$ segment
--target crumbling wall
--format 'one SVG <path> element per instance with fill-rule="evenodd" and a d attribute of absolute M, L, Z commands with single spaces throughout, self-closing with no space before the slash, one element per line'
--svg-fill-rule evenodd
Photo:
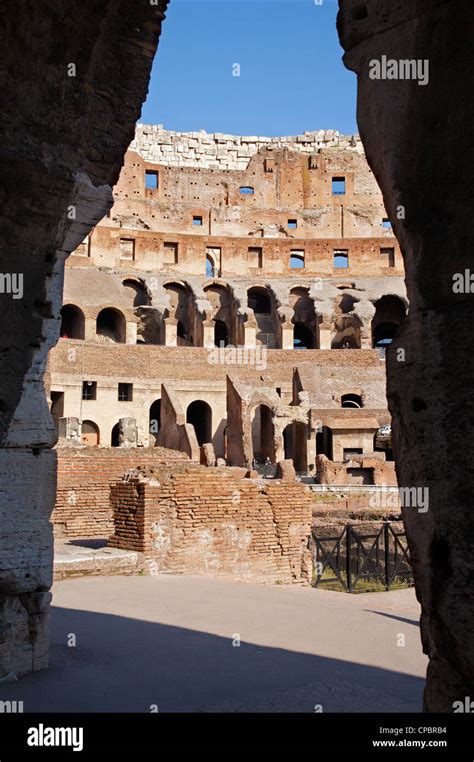
<path fill-rule="evenodd" d="M 131 4 L 122 0 L 72 0 L 68 4 L 54 0 L 33 4 L 25 0 L 4 0 L 0 9 L 0 39 L 3 61 L 0 77 L 3 105 L 0 115 L 1 200 L 0 225 L 0 271 L 8 286 L 0 300 L 0 345 L 2 393 L 0 404 L 0 471 L 2 479 L 0 511 L 0 679 L 47 666 L 47 629 L 53 554 L 50 515 L 54 504 L 56 455 L 52 448 L 56 437 L 44 394 L 43 379 L 48 351 L 58 339 L 64 261 L 112 206 L 112 191 L 146 93 L 150 71 L 167 2 Z"/>
<path fill-rule="evenodd" d="M 130 449 L 112 448 L 82 448 L 67 447 L 56 449 L 58 466 L 56 502 L 52 516 L 55 537 L 108 537 L 113 531 L 113 516 L 110 504 L 110 486 L 128 470 L 135 468 L 155 468 L 171 463 L 176 470 L 190 462 L 185 454 L 176 450 L 168 450 L 162 447 Z"/>
<path fill-rule="evenodd" d="M 241 478 L 245 472 L 241 469 L 210 469 L 195 467 L 175 472 L 165 469 L 155 469 L 151 479 L 141 475 L 132 475 L 114 484 L 111 489 L 111 499 L 114 515 L 115 532 L 108 544 L 119 548 L 136 550 L 144 553 L 152 573 L 163 572 L 205 574 L 214 576 L 231 575 L 235 578 L 264 582 L 309 584 L 311 577 L 311 561 L 308 545 L 311 528 L 311 511 L 315 500 L 303 484 L 279 481 L 264 483 Z"/>

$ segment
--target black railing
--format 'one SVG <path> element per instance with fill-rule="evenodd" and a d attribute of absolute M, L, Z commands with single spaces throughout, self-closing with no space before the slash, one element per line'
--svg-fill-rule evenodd
<path fill-rule="evenodd" d="M 264 478 L 275 478 L 277 468 L 276 464 L 268 463 L 253 463 L 252 467 L 258 474 L 260 476 Z"/>
<path fill-rule="evenodd" d="M 313 529 L 313 550 L 314 573 L 313 587 L 340 589 L 350 593 L 377 590 L 389 590 L 394 587 L 404 587 L 413 585 L 413 578 L 408 549 L 404 530 L 394 526 L 388 522 L 384 522 L 380 528 L 373 532 L 359 532 L 351 525 L 346 525 L 340 534 L 333 536 L 322 536 L 322 531 L 317 528 Z"/>

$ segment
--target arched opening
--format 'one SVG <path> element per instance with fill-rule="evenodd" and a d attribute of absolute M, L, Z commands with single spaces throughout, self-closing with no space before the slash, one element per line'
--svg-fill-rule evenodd
<path fill-rule="evenodd" d="M 85 320 L 83 312 L 78 307 L 71 305 L 64 305 L 61 310 L 61 323 L 60 334 L 61 338 L 75 339 L 79 339 L 83 340 L 85 337 Z"/>
<path fill-rule="evenodd" d="M 253 414 L 252 423 L 252 437 L 253 457 L 258 463 L 275 462 L 274 429 L 272 411 L 267 405 L 262 404 L 256 407 Z"/>
<path fill-rule="evenodd" d="M 317 432 L 316 437 L 316 455 L 325 455 L 329 460 L 333 460 L 333 438 L 332 429 L 326 426 L 322 426 L 320 431 Z"/>
<path fill-rule="evenodd" d="M 100 431 L 98 426 L 93 421 L 87 420 L 82 421 L 81 434 L 81 441 L 83 445 L 90 446 L 98 446 L 100 442 Z"/>
<path fill-rule="evenodd" d="M 318 346 L 318 317 L 315 308 L 313 299 L 309 295 L 309 289 L 306 287 L 299 287 L 291 289 L 289 297 L 289 306 L 293 309 L 294 313 L 292 321 L 294 325 L 294 340 L 293 345 L 295 349 L 316 349 Z"/>
<path fill-rule="evenodd" d="M 341 396 L 341 408 L 362 408 L 363 404 L 361 396 L 356 394 L 346 394 Z"/>
<path fill-rule="evenodd" d="M 254 314 L 267 315 L 271 315 L 271 300 L 267 290 L 263 288 L 256 287 L 248 290 L 248 306 L 253 310 Z"/>
<path fill-rule="evenodd" d="M 278 330 L 272 308 L 272 304 L 273 300 L 268 289 L 261 287 L 255 287 L 248 290 L 248 307 L 253 310 L 257 326 L 256 339 L 258 344 L 263 345 L 270 349 L 279 348 L 279 339 Z"/>
<path fill-rule="evenodd" d="M 151 446 L 157 446 L 157 440 L 158 436 L 161 426 L 161 399 L 157 399 L 151 404 L 149 412 L 149 421 L 150 443 Z"/>
<path fill-rule="evenodd" d="M 353 316 L 343 315 L 335 319 L 331 349 L 360 349 L 361 345 L 361 326 L 358 318 Z"/>
<path fill-rule="evenodd" d="M 384 425 L 378 429 L 374 436 L 374 441 L 373 448 L 374 452 L 384 452 L 386 461 L 394 461 L 394 458 L 392 446 L 392 430 L 390 425 Z"/>
<path fill-rule="evenodd" d="M 146 289 L 143 283 L 130 279 L 123 280 L 123 285 L 127 293 L 132 300 L 133 307 L 146 306 L 150 306 L 150 298 Z"/>
<path fill-rule="evenodd" d="M 294 328 L 294 340 L 293 345 L 294 349 L 314 349 L 314 339 L 313 332 L 307 326 L 302 323 L 295 323 Z"/>
<path fill-rule="evenodd" d="M 120 445 L 120 425 L 118 421 L 113 427 L 111 433 L 111 446 L 114 447 L 119 447 Z"/>
<path fill-rule="evenodd" d="M 96 322 L 96 335 L 107 341 L 117 343 L 125 343 L 126 329 L 125 317 L 121 312 L 113 308 L 105 308 L 98 314 Z"/>
<path fill-rule="evenodd" d="M 186 414 L 186 421 L 194 426 L 197 440 L 199 445 L 201 446 L 212 441 L 212 411 L 208 403 L 198 400 L 193 402 L 188 406 Z"/>
<path fill-rule="evenodd" d="M 227 326 L 225 322 L 221 320 L 216 320 L 214 330 L 214 342 L 216 347 L 227 346 L 229 343 L 229 332 Z"/>
<path fill-rule="evenodd" d="M 306 473 L 307 471 L 306 425 L 303 422 L 293 422 L 286 426 L 283 432 L 283 436 L 285 459 L 289 459 L 293 461 L 294 466 L 296 473 Z"/>
<path fill-rule="evenodd" d="M 202 335 L 201 342 L 195 340 L 194 332 L 198 329 L 201 322 L 197 315 L 194 301 L 190 287 L 177 283 L 169 283 L 164 287 L 169 299 L 169 306 L 165 316 L 173 318 L 177 320 L 177 342 L 178 346 L 197 346 L 202 345 Z"/>
<path fill-rule="evenodd" d="M 353 296 L 347 293 L 344 293 L 337 306 L 336 310 L 342 314 L 347 314 L 352 312 L 355 305 L 359 300 Z"/>
<path fill-rule="evenodd" d="M 385 355 L 386 348 L 392 343 L 396 336 L 400 325 L 404 320 L 406 316 L 406 308 L 404 302 L 398 297 L 394 295 L 385 295 L 375 303 L 376 311 L 372 321 L 372 347 L 379 349 L 381 356 Z"/>
<path fill-rule="evenodd" d="M 221 341 L 224 341 L 225 345 L 232 343 L 237 343 L 235 333 L 235 310 L 233 302 L 232 294 L 228 285 L 224 285 L 217 283 L 211 283 L 203 289 L 211 307 L 209 314 L 209 318 L 214 320 L 215 324 L 215 329 L 214 333 L 215 341 L 215 345 L 219 346 Z"/>
<path fill-rule="evenodd" d="M 215 265 L 213 260 L 209 254 L 207 254 L 206 257 L 206 277 L 214 277 L 215 275 Z"/>

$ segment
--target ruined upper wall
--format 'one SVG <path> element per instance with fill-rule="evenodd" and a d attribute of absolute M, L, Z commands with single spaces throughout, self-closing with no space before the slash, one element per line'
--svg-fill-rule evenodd
<path fill-rule="evenodd" d="M 342 137 L 336 132 L 309 132 L 302 136 L 278 138 L 225 136 L 202 133 L 174 133 L 155 127 L 139 127 L 131 144 L 118 182 L 114 189 L 114 206 L 109 216 L 101 221 L 99 227 L 115 246 L 114 228 L 122 238 L 136 239 L 135 231 L 165 234 L 169 243 L 180 244 L 179 239 L 173 240 L 170 236 L 190 235 L 202 240 L 203 236 L 226 238 L 278 238 L 282 239 L 373 238 L 382 237 L 393 240 L 392 233 L 384 221 L 387 217 L 379 187 L 369 167 L 357 137 Z M 102 254 L 99 240 L 94 240 L 90 255 L 98 265 Z M 224 251 L 223 259 L 228 264 L 230 256 Z"/>
<path fill-rule="evenodd" d="M 348 136 L 340 135 L 338 131 L 332 130 L 306 131 L 303 135 L 279 137 L 253 136 L 240 136 L 218 133 L 208 133 L 204 130 L 197 132 L 176 132 L 164 129 L 162 125 L 145 125 L 139 124 L 129 150 L 136 152 L 147 162 L 168 166 L 193 167 L 202 169 L 245 170 L 248 166 L 250 159 L 264 147 L 275 149 L 289 149 L 306 154 L 311 154 L 322 148 L 339 147 L 363 154 L 363 147 L 358 135 Z"/>

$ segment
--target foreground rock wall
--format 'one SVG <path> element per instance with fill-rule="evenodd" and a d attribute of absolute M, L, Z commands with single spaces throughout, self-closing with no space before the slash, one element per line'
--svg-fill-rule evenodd
<path fill-rule="evenodd" d="M 394 421 L 394 447 L 400 486 L 429 486 L 430 505 L 427 513 L 405 507 L 404 516 L 415 574 L 417 594 L 422 606 L 422 641 L 430 658 L 424 706 L 429 711 L 453 711 L 453 702 L 474 694 L 474 618 L 473 595 L 474 563 L 472 551 L 474 474 L 472 460 L 474 359 L 468 333 L 474 321 L 474 305 L 469 278 L 473 247 L 472 216 L 466 189 L 471 186 L 474 148 L 469 127 L 473 121 L 472 25 L 474 18 L 473 0 L 399 0 L 395 2 L 340 0 L 339 31 L 347 66 L 358 74 L 358 122 L 368 161 L 382 189 L 386 206 L 404 255 L 410 312 L 395 344 L 388 354 L 388 398 Z M 382 61 L 383 56 L 395 61 L 415 61 L 423 73 L 429 65 L 429 82 L 420 85 L 415 79 L 370 79 L 369 72 L 373 61 Z M 463 288 L 453 288 L 455 280 L 462 280 Z M 405 210 L 405 219 L 397 217 L 401 208 Z"/>
<path fill-rule="evenodd" d="M 167 2 L 133 4 L 119 0 L 73 0 L 66 4 L 60 0 L 48 0 L 35 4 L 22 0 L 3 0 L 0 11 L 0 40 L 2 51 L 0 86 L 4 99 L 0 120 L 0 199 L 0 272 L 3 280 L 0 301 L 0 347 L 2 390 L 0 405 L 0 527 L 0 679 L 47 666 L 47 627 L 53 554 L 50 516 L 54 502 L 56 457 L 52 448 L 56 437 L 44 394 L 43 379 L 48 350 L 58 340 L 64 261 L 112 205 L 112 193 L 146 93 L 150 71 Z"/>

